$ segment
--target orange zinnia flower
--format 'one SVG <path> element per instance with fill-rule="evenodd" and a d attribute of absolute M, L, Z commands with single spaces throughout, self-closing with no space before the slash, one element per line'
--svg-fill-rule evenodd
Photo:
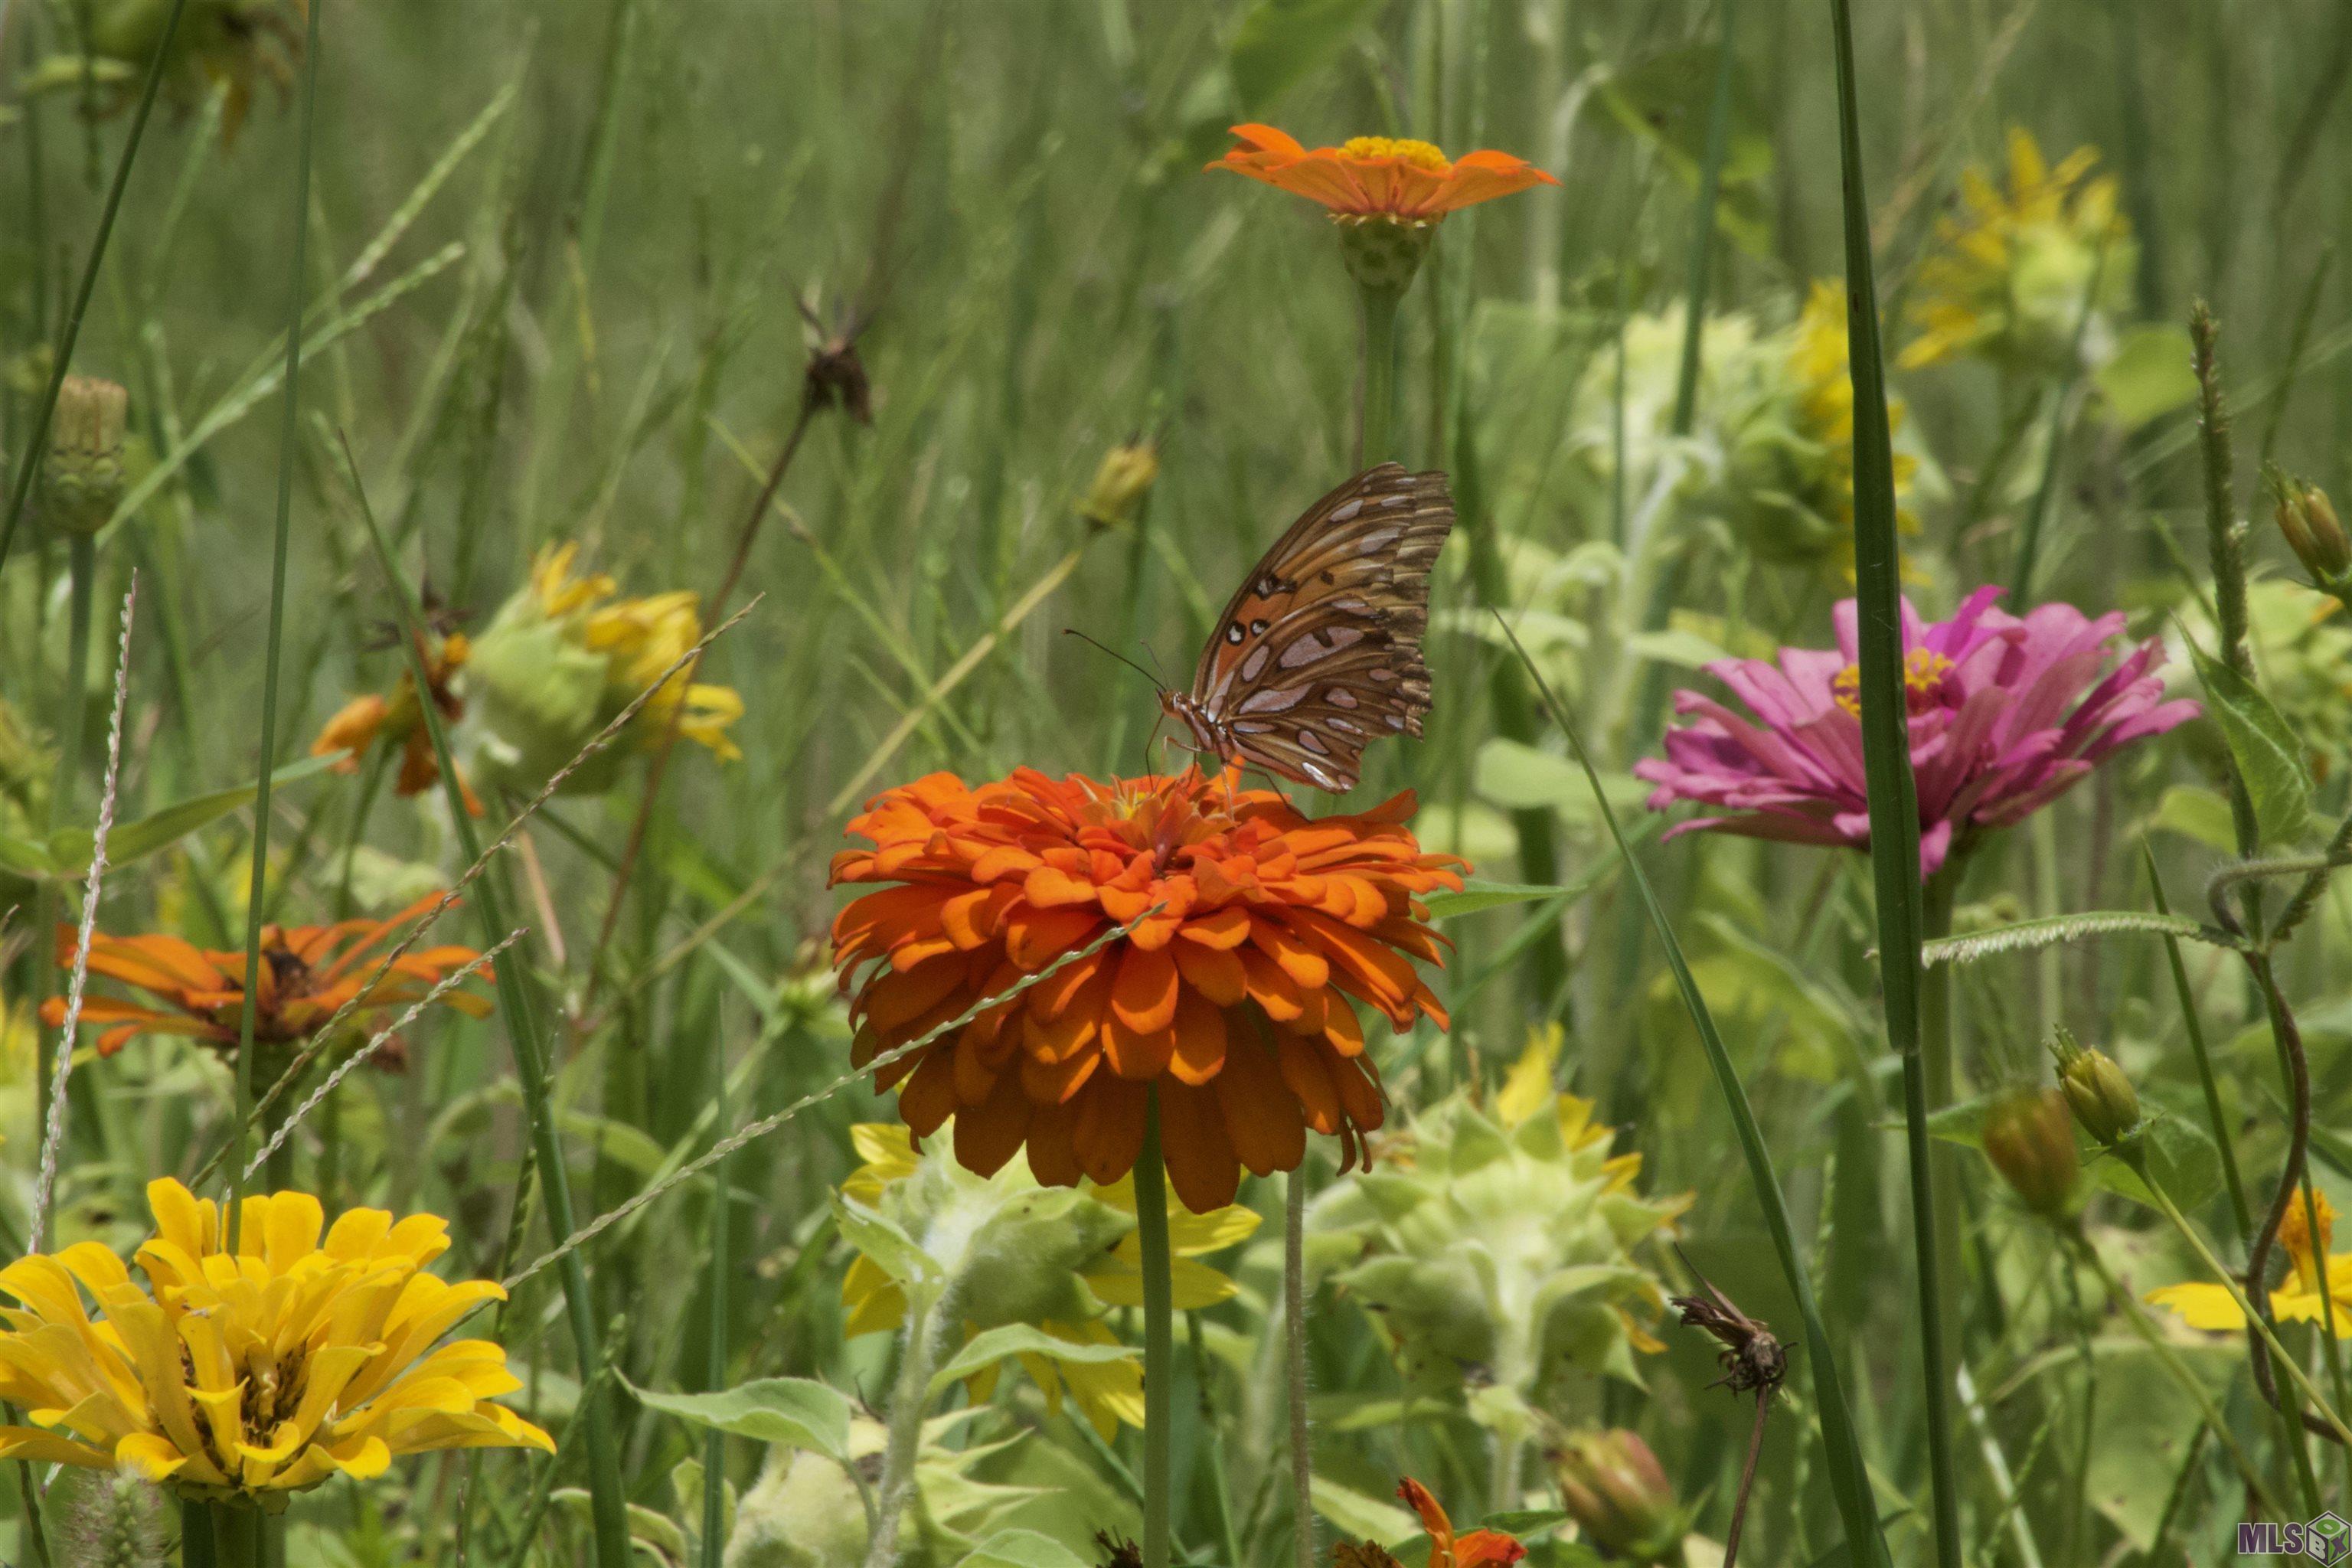
<path fill-rule="evenodd" d="M 1409 792 L 1368 813 L 1308 819 L 1272 791 L 1242 791 L 1200 772 L 1099 783 L 1076 774 L 1057 782 L 1026 768 L 975 788 L 943 772 L 884 794 L 847 830 L 875 846 L 835 857 L 833 882 L 895 884 L 850 902 L 834 921 L 835 957 L 857 1028 L 854 1060 L 862 1067 L 1151 910 L 1132 931 L 877 1075 L 882 1088 L 901 1084 L 900 1114 L 919 1139 L 953 1117 L 956 1157 L 971 1170 L 992 1174 L 1025 1144 L 1032 1171 L 1045 1184 L 1113 1183 L 1131 1169 L 1143 1142 L 1148 1096 L 1157 1086 L 1165 1157 L 1179 1197 L 1196 1213 L 1232 1203 L 1243 1163 L 1259 1175 L 1297 1167 L 1308 1128 L 1341 1138 L 1349 1163 L 1384 1116 L 1377 1078 L 1350 998 L 1371 1003 L 1402 1032 L 1425 1013 L 1444 1027 L 1446 1016 L 1412 962 L 1440 963 L 1438 938 L 1416 894 L 1461 885 L 1459 859 L 1423 854 L 1406 826 L 1415 805 Z"/>
<path fill-rule="evenodd" d="M 1422 1484 L 1409 1478 L 1400 1481 L 1397 1495 L 1417 1512 L 1432 1542 L 1428 1568 L 1478 1568 L 1490 1563 L 1506 1568 L 1527 1556 L 1526 1547 L 1512 1536 L 1484 1528 L 1456 1538 L 1445 1510 Z"/>
<path fill-rule="evenodd" d="M 1270 126 L 1252 123 L 1231 128 L 1240 143 L 1207 168 L 1231 170 L 1319 203 L 1342 219 L 1381 218 L 1398 223 L 1432 224 L 1455 210 L 1545 184 L 1558 184 L 1557 178 L 1517 157 L 1491 150 L 1475 152 L 1451 162 L 1431 142 L 1383 137 L 1356 137 L 1339 146 L 1308 150 L 1292 136 Z"/>
<path fill-rule="evenodd" d="M 359 758 L 380 740 L 403 745 L 403 755 L 394 790 L 402 796 L 415 796 L 435 787 L 439 782 L 439 765 L 411 674 L 404 670 L 389 696 L 371 693 L 352 700 L 330 719 L 310 748 L 315 757 L 344 752 L 334 770 L 355 773 Z M 450 632 L 435 647 L 419 637 L 432 701 L 445 726 L 456 723 L 465 713 L 465 701 L 454 691 L 454 680 L 471 655 L 470 640 L 461 632 Z M 483 808 L 467 783 L 460 777 L 461 789 L 469 815 L 481 816 Z"/>
<path fill-rule="evenodd" d="M 344 1004 L 359 999 L 354 1016 L 410 1004 L 478 954 L 470 947 L 446 945 L 404 954 L 378 979 L 369 954 L 440 900 L 433 893 L 387 921 L 351 920 L 326 926 L 263 927 L 255 1038 L 265 1045 L 309 1040 Z M 93 935 L 88 969 L 135 987 L 154 999 L 152 1005 L 92 994 L 85 998 L 80 1022 L 110 1026 L 97 1042 L 100 1056 L 110 1056 L 141 1033 L 179 1035 L 232 1047 L 238 1041 L 244 995 L 245 953 L 201 950 L 178 936 L 160 933 L 127 938 Z M 472 1017 L 486 1016 L 490 1005 L 479 995 L 453 989 L 442 1002 Z M 57 934 L 57 962 L 65 969 L 74 964 L 78 945 L 75 928 L 60 923 Z M 43 1005 L 42 1020 L 53 1029 L 64 1024 L 64 999 L 54 996 Z"/>

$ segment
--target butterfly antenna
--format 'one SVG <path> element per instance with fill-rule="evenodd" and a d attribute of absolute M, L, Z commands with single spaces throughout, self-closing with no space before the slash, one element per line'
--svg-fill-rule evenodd
<path fill-rule="evenodd" d="M 1086 633 L 1076 628 L 1065 627 L 1065 634 L 1077 637 L 1153 681 L 1156 689 L 1165 686 L 1154 672 L 1123 655 Z"/>

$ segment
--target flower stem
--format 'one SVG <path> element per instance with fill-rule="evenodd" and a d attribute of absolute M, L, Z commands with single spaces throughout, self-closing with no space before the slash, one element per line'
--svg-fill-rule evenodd
<path fill-rule="evenodd" d="M 1368 287 L 1360 289 L 1362 315 L 1362 394 L 1358 446 L 1358 468 L 1369 467 L 1395 458 L 1394 425 L 1397 374 L 1397 324 L 1402 292 L 1395 289 Z"/>
<path fill-rule="evenodd" d="M 1143 1290 L 1145 1419 L 1143 1469 L 1144 1505 L 1142 1549 L 1143 1568 L 1167 1568 L 1171 1559 L 1173 1404 L 1172 1282 L 1157 1087 L 1148 1100 L 1144 1142 L 1133 1173 Z"/>
<path fill-rule="evenodd" d="M 729 1361 L 730 1293 L 731 1289 L 730 1174 L 728 1160 L 719 1160 L 713 1172 L 712 1215 L 708 1245 L 710 1252 L 709 1336 L 706 1368 L 707 1385 L 714 1394 L 726 1387 Z M 715 1426 L 707 1436 L 704 1457 L 704 1485 L 701 1504 L 701 1568 L 719 1568 L 724 1548 L 724 1500 L 727 1449 L 726 1433 Z M 723 1032 L 713 1031 L 713 1137 L 722 1141 L 728 1134 L 727 1064 Z"/>
<path fill-rule="evenodd" d="M 1304 1254 L 1304 1217 L 1306 1188 L 1303 1168 L 1286 1176 L 1284 1291 L 1285 1354 L 1295 1527 L 1296 1568 L 1315 1568 L 1317 1555 L 1315 1518 L 1312 1495 L 1312 1459 L 1308 1425 L 1305 1317 Z"/>
<path fill-rule="evenodd" d="M 257 1510 L 233 1503 L 213 1503 L 209 1509 L 214 1568 L 265 1568 L 262 1543 L 262 1517 Z"/>
<path fill-rule="evenodd" d="M 864 1568 L 894 1568 L 900 1523 L 912 1496 L 934 1358 L 933 1317 L 940 1311 L 940 1294 L 934 1289 L 909 1291 L 906 1341 L 888 1412 L 883 1471 L 877 1488 L 878 1506 Z"/>
<path fill-rule="evenodd" d="M 2255 1332 L 2340 1442 L 2352 1446 L 2352 1431 L 2325 1400 L 2295 1358 L 2281 1345 L 2266 1321 L 2255 1310 L 2234 1276 L 2213 1252 L 2154 1176 L 2145 1158 L 2128 1152 L 2123 1156 L 2151 1194 L 2168 1221 L 2189 1245 L 2210 1274 L 2223 1286 Z"/>

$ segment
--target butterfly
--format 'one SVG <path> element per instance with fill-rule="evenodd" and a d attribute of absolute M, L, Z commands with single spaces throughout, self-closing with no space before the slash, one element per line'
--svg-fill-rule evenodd
<path fill-rule="evenodd" d="M 1162 689 L 1161 708 L 1190 729 L 1202 752 L 1337 794 L 1357 784 L 1363 745 L 1386 734 L 1422 735 L 1422 718 L 1431 705 L 1431 678 L 1422 658 L 1431 571 L 1455 518 L 1444 472 L 1413 473 L 1389 462 L 1352 477 L 1310 507 L 1261 559 L 1222 613 L 1197 665 L 1190 692 Z"/>

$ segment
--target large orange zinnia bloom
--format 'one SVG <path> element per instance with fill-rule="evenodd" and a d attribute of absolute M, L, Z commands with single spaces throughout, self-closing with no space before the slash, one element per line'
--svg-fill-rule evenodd
<path fill-rule="evenodd" d="M 975 788 L 943 772 L 879 795 L 847 830 L 875 846 L 835 858 L 834 883 L 895 883 L 849 902 L 834 921 L 835 961 L 857 1029 L 854 1060 L 862 1067 L 1154 909 L 1133 931 L 878 1074 L 882 1088 L 901 1084 L 900 1114 L 919 1139 L 953 1117 L 956 1156 L 967 1168 L 991 1174 L 1025 1144 L 1034 1173 L 1049 1184 L 1118 1181 L 1139 1155 L 1150 1089 L 1159 1089 L 1164 1155 L 1179 1196 L 1196 1213 L 1232 1203 L 1243 1164 L 1260 1175 L 1297 1166 L 1308 1128 L 1341 1138 L 1349 1162 L 1383 1119 L 1382 1096 L 1351 1001 L 1370 1002 L 1402 1032 L 1424 1013 L 1444 1027 L 1447 1017 L 1412 962 L 1441 963 L 1438 938 L 1416 894 L 1461 885 L 1459 859 L 1423 853 L 1405 824 L 1415 807 L 1409 792 L 1367 813 L 1309 819 L 1272 791 L 1242 791 L 1201 773 L 1098 782 L 1076 774 L 1058 782 L 1027 768 Z"/>
<path fill-rule="evenodd" d="M 307 1041 L 347 1003 L 361 998 L 355 1016 L 414 1002 L 478 954 L 461 945 L 438 946 L 404 953 L 378 979 L 373 952 L 441 900 L 430 893 L 388 921 L 351 920 L 326 926 L 263 927 L 255 1038 L 265 1045 Z M 94 932 L 88 970 L 133 985 L 155 1000 L 152 1005 L 93 994 L 85 998 L 80 1022 L 111 1026 L 98 1038 L 99 1054 L 109 1057 L 141 1033 L 178 1035 L 233 1047 L 239 1038 L 244 994 L 245 953 L 199 949 L 176 934 L 160 933 L 124 938 Z M 486 998 L 453 989 L 442 1004 L 478 1018 L 490 1010 Z M 57 963 L 70 969 L 79 946 L 74 926 L 57 927 Z M 42 1005 L 42 1020 L 54 1029 L 64 1023 L 64 998 L 53 996 Z"/>
<path fill-rule="evenodd" d="M 1253 122 L 1231 128 L 1239 143 L 1208 169 L 1227 169 L 1318 202 L 1343 218 L 1380 218 L 1406 223 L 1433 223 L 1455 210 L 1522 191 L 1540 184 L 1558 184 L 1558 179 L 1517 156 L 1490 150 L 1475 151 L 1451 162 L 1432 143 L 1406 139 L 1360 136 L 1338 146 L 1308 150 L 1287 132 Z"/>

